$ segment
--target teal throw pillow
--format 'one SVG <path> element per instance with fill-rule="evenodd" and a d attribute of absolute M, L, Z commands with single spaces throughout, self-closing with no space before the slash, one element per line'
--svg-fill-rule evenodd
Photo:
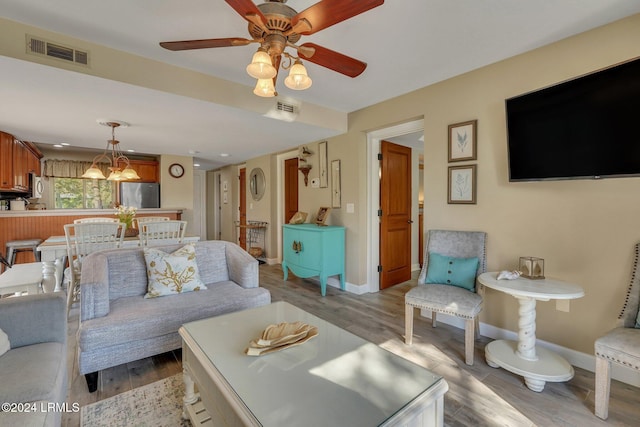
<path fill-rule="evenodd" d="M 171 253 L 167 253 L 158 249 L 145 247 L 144 250 L 144 255 L 147 268 L 148 284 L 148 291 L 145 295 L 145 298 L 151 298 L 207 289 L 200 278 L 196 258 L 195 248 L 191 243 Z"/>
<path fill-rule="evenodd" d="M 469 258 L 458 258 L 446 256 L 433 252 L 429 252 L 428 269 L 427 276 L 425 282 L 428 284 L 444 284 L 457 286 L 474 292 L 476 275 L 479 261 L 477 257 Z"/>
<path fill-rule="evenodd" d="M 640 311 L 639 309 L 636 319 L 635 328 L 640 328 Z"/>

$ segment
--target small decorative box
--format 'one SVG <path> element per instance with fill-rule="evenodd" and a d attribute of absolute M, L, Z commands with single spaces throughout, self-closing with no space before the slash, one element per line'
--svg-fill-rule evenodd
<path fill-rule="evenodd" d="M 544 279 L 544 259 L 535 257 L 519 257 L 519 271 L 521 272 L 521 276 L 526 278 L 533 279 Z"/>

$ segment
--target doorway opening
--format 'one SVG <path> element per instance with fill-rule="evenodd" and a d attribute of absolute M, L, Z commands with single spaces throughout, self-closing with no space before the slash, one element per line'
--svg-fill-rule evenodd
<path fill-rule="evenodd" d="M 368 204 L 367 227 L 367 281 L 370 292 L 378 292 L 380 288 L 380 275 L 378 268 L 380 261 L 380 255 L 379 251 L 381 242 L 380 229 L 380 221 L 377 213 L 380 208 L 380 163 L 378 156 L 382 139 L 397 143 L 404 136 L 412 134 L 424 133 L 424 119 L 420 118 L 412 121 L 367 133 L 367 194 Z M 417 198 L 418 188 L 416 181 L 416 189 L 413 193 L 416 200 L 412 200 L 412 217 L 414 221 L 412 233 L 415 242 L 416 258 L 418 247 L 418 202 Z M 420 147 L 424 148 L 424 143 L 420 141 Z"/>

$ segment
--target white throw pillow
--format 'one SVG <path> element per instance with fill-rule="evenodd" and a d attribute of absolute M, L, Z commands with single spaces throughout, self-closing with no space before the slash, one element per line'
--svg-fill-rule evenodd
<path fill-rule="evenodd" d="M 8 337 L 6 333 L 0 329 L 0 357 L 10 349 L 10 343 Z"/>
<path fill-rule="evenodd" d="M 200 278 L 196 258 L 195 249 L 194 245 L 190 244 L 181 248 L 170 254 L 154 248 L 144 248 L 144 255 L 147 268 L 148 282 L 148 288 L 145 298 L 151 298 L 207 289 Z"/>

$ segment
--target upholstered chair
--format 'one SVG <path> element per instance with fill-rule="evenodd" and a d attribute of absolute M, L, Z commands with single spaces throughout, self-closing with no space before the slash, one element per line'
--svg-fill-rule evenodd
<path fill-rule="evenodd" d="M 479 331 L 477 324 L 483 301 L 481 285 L 477 283 L 477 276 L 486 271 L 486 251 L 485 247 L 486 233 L 482 232 L 437 230 L 429 230 L 424 253 L 424 263 L 418 279 L 418 285 L 405 294 L 405 343 L 412 345 L 413 319 L 415 308 L 431 311 L 432 326 L 436 327 L 436 313 L 443 313 L 465 319 L 465 363 L 472 366 L 474 357 L 474 343 L 476 335 Z"/>
<path fill-rule="evenodd" d="M 596 368 L 595 375 L 595 415 L 603 419 L 607 419 L 610 389 L 610 378 L 611 362 L 640 371 L 640 317 L 639 313 L 640 299 L 640 272 L 638 271 L 640 259 L 640 242 L 635 247 L 635 254 L 631 278 L 624 305 L 618 317 L 617 327 L 595 341 Z"/>

